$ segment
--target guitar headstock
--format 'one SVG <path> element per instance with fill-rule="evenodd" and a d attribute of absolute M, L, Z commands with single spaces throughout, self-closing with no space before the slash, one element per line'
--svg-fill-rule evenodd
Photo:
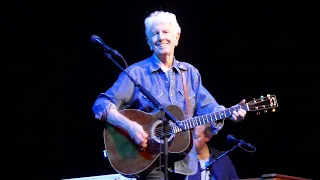
<path fill-rule="evenodd" d="M 265 114 L 267 111 L 267 109 L 271 109 L 271 112 L 275 112 L 275 108 L 279 107 L 278 106 L 278 104 L 277 99 L 275 95 L 271 95 L 269 94 L 266 96 L 262 96 L 258 99 L 254 99 L 251 101 L 247 103 L 248 107 L 249 107 L 248 111 L 259 111 L 257 113 L 259 116 L 261 110 L 264 110 Z"/>

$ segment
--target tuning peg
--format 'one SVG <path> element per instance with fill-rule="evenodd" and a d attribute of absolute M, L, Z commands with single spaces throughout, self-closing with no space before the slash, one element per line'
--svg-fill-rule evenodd
<path fill-rule="evenodd" d="M 261 95 L 260 98 L 261 99 L 263 99 L 265 97 Z"/>
<path fill-rule="evenodd" d="M 270 94 L 267 94 L 267 97 L 270 97 Z"/>
<path fill-rule="evenodd" d="M 273 109 L 272 108 L 272 112 L 275 112 L 277 110 Z"/>
<path fill-rule="evenodd" d="M 264 113 L 267 113 L 267 110 L 264 110 Z"/>
<path fill-rule="evenodd" d="M 256 114 L 259 115 L 260 115 L 260 112 L 258 110 Z"/>

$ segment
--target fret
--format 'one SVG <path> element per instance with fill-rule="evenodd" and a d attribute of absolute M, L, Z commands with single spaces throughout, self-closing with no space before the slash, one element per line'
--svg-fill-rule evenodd
<path fill-rule="evenodd" d="M 183 121 L 184 129 L 186 129 L 186 124 L 185 126 L 186 122 L 187 121 Z"/>
<path fill-rule="evenodd" d="M 187 128 L 189 129 L 190 128 L 190 124 L 189 119 L 186 120 Z"/>
<path fill-rule="evenodd" d="M 210 121 L 208 117 L 208 114 L 205 115 L 207 123 L 207 124 L 211 122 Z"/>
<path fill-rule="evenodd" d="M 231 117 L 233 112 L 234 111 L 236 110 L 234 108 L 230 108 L 231 110 Z"/>
<path fill-rule="evenodd" d="M 183 130 L 179 127 L 177 127 L 179 131 L 177 132 L 181 132 Z M 183 124 L 183 123 L 182 122 L 182 124 Z"/>
<path fill-rule="evenodd" d="M 195 120 L 194 122 L 191 118 L 193 125 L 193 129 L 195 126 Z"/>
<path fill-rule="evenodd" d="M 189 128 L 189 123 L 187 119 L 186 121 L 186 126 L 188 130 Z"/>
<path fill-rule="evenodd" d="M 228 109 L 225 110 L 226 116 L 230 117 L 228 116 L 231 116 L 230 110 Z"/>
<path fill-rule="evenodd" d="M 174 133 L 178 132 L 176 131 L 176 127 L 174 123 L 172 126 Z"/>
<path fill-rule="evenodd" d="M 215 117 L 215 120 L 217 120 L 217 118 L 216 113 L 213 113 Z"/>
<path fill-rule="evenodd" d="M 194 120 L 192 119 L 190 119 L 192 123 L 192 128 L 194 128 L 195 127 Z"/>

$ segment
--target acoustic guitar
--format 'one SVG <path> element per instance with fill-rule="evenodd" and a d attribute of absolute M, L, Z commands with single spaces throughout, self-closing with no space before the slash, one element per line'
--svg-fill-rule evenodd
<path fill-rule="evenodd" d="M 153 114 L 134 109 L 126 109 L 120 111 L 120 113 L 131 120 L 140 124 L 149 135 L 147 144 L 147 148 L 142 150 L 129 136 L 127 132 L 107 123 L 103 133 L 105 146 L 111 166 L 120 174 L 126 177 L 131 178 L 139 177 L 140 173 L 148 172 L 159 166 L 159 161 L 164 162 L 161 160 L 164 144 L 164 138 L 162 118 L 164 117 L 164 112 L 160 111 Z M 178 121 L 184 130 L 180 129 L 174 122 L 169 121 L 169 126 L 167 126 L 168 158 L 171 162 L 181 160 L 188 154 L 192 147 L 193 143 L 191 129 L 204 124 L 212 124 L 215 128 L 221 129 L 224 123 L 224 119 L 232 116 L 232 112 L 243 108 L 246 111 L 258 111 L 272 109 L 273 112 L 278 105 L 277 100 L 275 95 L 268 95 L 265 97 L 261 96 L 259 99 L 255 99 L 243 105 L 239 105 L 217 112 L 206 114 L 188 119 L 185 118 L 185 113 L 177 106 L 173 105 L 165 106 L 168 110 Z"/>

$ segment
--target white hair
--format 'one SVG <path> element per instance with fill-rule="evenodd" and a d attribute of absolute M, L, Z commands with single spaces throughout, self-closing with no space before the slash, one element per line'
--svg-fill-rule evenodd
<path fill-rule="evenodd" d="M 181 29 L 177 21 L 175 14 L 168 12 L 160 11 L 156 11 L 152 13 L 145 19 L 144 23 L 145 25 L 145 33 L 147 37 L 149 32 L 150 32 L 150 28 L 151 28 L 153 24 L 166 23 L 167 23 L 171 24 L 175 33 L 181 33 Z"/>

